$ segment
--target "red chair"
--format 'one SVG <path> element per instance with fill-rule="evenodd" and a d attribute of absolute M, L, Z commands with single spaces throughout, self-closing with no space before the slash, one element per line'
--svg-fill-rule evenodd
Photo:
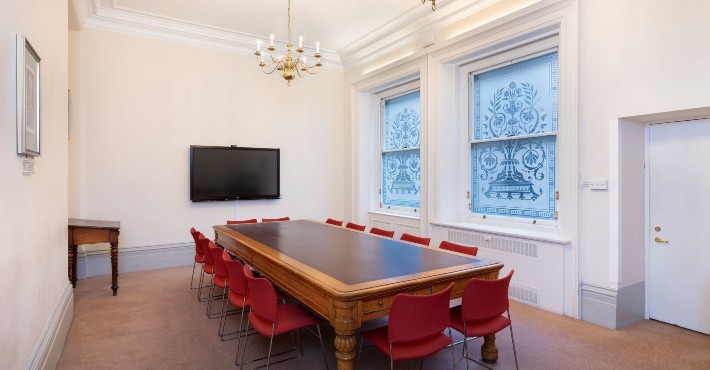
<path fill-rule="evenodd" d="M 357 224 L 350 222 L 349 221 L 346 225 L 346 228 L 359 231 L 364 232 L 366 228 L 366 226 Z"/>
<path fill-rule="evenodd" d="M 206 313 L 209 319 L 216 318 L 217 313 L 213 314 L 211 312 L 211 302 L 217 299 L 214 294 L 214 288 L 216 287 L 222 289 L 222 302 L 221 306 L 223 306 L 229 285 L 228 276 L 228 272 L 222 258 L 222 253 L 226 253 L 221 248 L 216 246 L 212 241 L 208 241 L 207 247 L 212 257 L 214 264 L 214 272 L 212 282 L 210 286 L 210 291 Z M 221 312 L 220 314 L 220 320 L 221 318 Z"/>
<path fill-rule="evenodd" d="M 441 292 L 429 295 L 417 295 L 397 294 L 391 304 L 388 326 L 361 332 L 361 336 L 390 357 L 390 368 L 394 370 L 394 361 L 420 359 L 431 355 L 446 347 L 453 341 L 441 332 L 450 326 L 449 305 L 453 282 Z M 359 356 L 361 356 L 363 339 L 360 345 Z"/>
<path fill-rule="evenodd" d="M 227 220 L 226 223 L 227 225 L 242 224 L 247 224 L 256 223 L 258 222 L 257 219 L 253 218 L 254 219 L 240 220 Z"/>
<path fill-rule="evenodd" d="M 326 224 L 329 224 L 337 226 L 341 226 L 343 225 L 343 221 L 336 220 L 329 218 L 326 220 Z"/>
<path fill-rule="evenodd" d="M 213 276 L 214 272 L 214 259 L 211 253 L 208 252 L 208 244 L 210 241 L 200 232 L 198 236 L 198 241 L 202 247 L 204 260 L 202 266 L 202 271 L 200 277 L 200 285 L 198 289 L 197 300 L 203 302 L 208 298 L 202 298 L 201 294 L 202 288 L 207 286 L 203 286 L 205 275 Z"/>
<path fill-rule="evenodd" d="M 463 350 L 466 358 L 488 368 L 488 367 L 469 356 L 466 337 L 480 337 L 497 333 L 508 326 L 510 330 L 516 366 L 518 370 L 518 362 L 509 310 L 508 288 L 514 272 L 513 269 L 506 277 L 496 280 L 489 280 L 471 279 L 464 289 L 461 305 L 450 309 L 451 327 L 464 335 L 464 345 Z M 502 314 L 507 312 L 507 317 Z M 467 370 L 469 363 L 467 360 Z"/>
<path fill-rule="evenodd" d="M 197 263 L 204 264 L 204 254 L 201 243 L 199 242 L 198 237 L 200 233 L 193 227 L 189 230 L 194 240 L 195 246 L 195 254 L 194 258 L 193 269 L 190 286 L 191 289 L 198 289 L 195 287 L 193 287 L 194 279 L 195 268 Z"/>
<path fill-rule="evenodd" d="M 284 217 L 280 218 L 262 218 L 262 222 L 266 223 L 267 222 L 275 222 L 284 221 L 288 221 L 291 219 L 288 217 Z"/>
<path fill-rule="evenodd" d="M 391 238 L 394 237 L 394 231 L 392 231 L 381 229 L 374 227 L 372 227 L 370 231 L 371 234 L 373 234 Z"/>
<path fill-rule="evenodd" d="M 462 253 L 467 254 L 473 256 L 477 256 L 478 247 L 472 246 L 467 246 L 449 242 L 447 241 L 442 241 L 439 246 L 440 249 L 442 249 Z"/>
<path fill-rule="evenodd" d="M 428 238 L 420 237 L 405 233 L 403 233 L 400 239 L 401 240 L 415 243 L 420 244 L 425 246 L 429 246 L 431 239 L 432 238 Z"/>
<path fill-rule="evenodd" d="M 243 270 L 248 282 L 249 290 L 251 294 L 251 310 L 248 316 L 247 329 L 250 323 L 255 331 L 261 335 L 270 339 L 266 365 L 267 369 L 270 363 L 273 340 L 275 336 L 313 325 L 316 326 L 322 349 L 324 362 L 327 370 L 328 366 L 319 324 L 320 320 L 308 311 L 296 304 L 286 304 L 278 305 L 276 292 L 272 284 L 266 278 L 254 278 L 248 266 L 244 266 Z M 246 334 L 241 363 L 239 360 L 239 353 L 237 353 L 237 363 L 240 367 L 245 364 L 244 360 L 248 339 Z M 295 358 L 302 357 L 303 353 L 301 348 L 300 355 L 278 361 L 280 362 Z M 246 363 L 254 362 L 262 359 L 257 359 Z"/>

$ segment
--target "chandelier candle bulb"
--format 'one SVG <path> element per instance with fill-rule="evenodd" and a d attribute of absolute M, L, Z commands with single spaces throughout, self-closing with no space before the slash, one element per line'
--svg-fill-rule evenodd
<path fill-rule="evenodd" d="M 259 39 L 257 39 L 257 46 L 256 50 L 258 54 L 260 51 L 261 40 Z"/>
<path fill-rule="evenodd" d="M 301 36 L 303 35 L 299 36 L 299 43 L 298 47 L 301 48 L 302 48 L 303 40 L 303 36 Z"/>
<path fill-rule="evenodd" d="M 316 54 L 319 54 L 320 44 L 319 42 L 316 42 Z"/>
<path fill-rule="evenodd" d="M 273 48 L 274 44 L 274 34 L 272 34 L 274 33 L 270 34 L 270 47 Z"/>

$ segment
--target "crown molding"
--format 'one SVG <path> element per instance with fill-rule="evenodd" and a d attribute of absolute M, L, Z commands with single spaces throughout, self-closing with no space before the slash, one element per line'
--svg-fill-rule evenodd
<path fill-rule="evenodd" d="M 258 37 L 254 35 L 236 32 L 224 29 L 191 23 L 171 18 L 137 12 L 110 6 L 100 0 L 73 0 L 75 4 L 76 11 L 82 15 L 78 17 L 82 27 L 96 29 L 190 45 L 253 56 L 256 48 L 255 41 Z M 338 70 L 342 70 L 342 66 L 338 53 L 321 48 L 321 60 L 324 68 Z M 286 50 L 286 42 L 275 41 L 275 47 L 279 50 Z M 303 46 L 307 55 L 315 55 L 315 47 Z"/>
<path fill-rule="evenodd" d="M 255 49 L 255 40 L 258 36 L 157 15 L 139 12 L 116 6 L 115 0 L 71 0 L 81 28 L 97 29 L 144 37 L 253 56 Z M 440 0 L 435 11 L 431 11 L 430 6 L 416 7 L 336 52 L 321 48 L 322 62 L 325 68 L 342 71 L 359 67 L 408 45 L 418 42 L 422 48 L 435 43 L 435 31 L 483 10 L 504 0 Z M 286 42 L 276 40 L 275 45 L 278 50 L 286 50 Z M 305 50 L 308 55 L 315 54 L 315 48 L 306 46 Z"/>
<path fill-rule="evenodd" d="M 426 47 L 436 41 L 431 38 L 435 31 L 504 0 L 450 0 L 437 3 L 436 11 L 431 11 L 429 7 L 425 9 L 417 8 L 410 12 L 404 14 L 353 43 L 338 51 L 345 70 L 352 69 L 366 64 L 402 47 L 420 40 L 422 41 L 421 47 Z"/>

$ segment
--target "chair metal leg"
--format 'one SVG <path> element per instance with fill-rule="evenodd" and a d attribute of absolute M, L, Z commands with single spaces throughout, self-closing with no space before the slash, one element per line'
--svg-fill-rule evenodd
<path fill-rule="evenodd" d="M 518 363 L 516 350 L 514 338 L 513 334 L 512 323 L 512 319 L 510 318 L 510 314 L 508 309 L 507 313 L 509 320 L 511 320 L 509 327 L 510 329 L 512 344 L 513 345 L 514 357 L 516 366 L 516 370 L 518 369 Z"/>
<path fill-rule="evenodd" d="M 464 339 L 463 343 L 464 345 L 463 349 L 464 353 L 464 356 L 466 360 L 466 369 L 469 370 L 469 358 L 468 347 L 466 339 L 466 335 L 467 331 L 466 328 L 466 324 L 464 321 L 463 325 Z"/>
<path fill-rule="evenodd" d="M 454 369 L 455 370 L 456 366 L 456 364 L 454 352 L 453 346 L 452 344 L 451 349 L 452 365 L 452 369 Z M 448 328 L 449 333 L 449 337 L 453 340 L 451 327 Z"/>
<path fill-rule="evenodd" d="M 226 324 L 227 319 L 226 321 L 227 314 L 226 313 L 229 300 L 225 298 L 226 293 L 227 295 L 228 289 L 224 289 L 223 295 L 222 298 L 222 307 L 220 317 L 220 324 L 218 333 L 220 337 L 221 340 L 224 341 L 224 331 Z"/>
<path fill-rule="evenodd" d="M 214 282 L 214 278 L 212 278 L 212 281 L 210 285 L 209 297 L 208 298 L 207 309 L 206 314 L 209 319 L 210 314 L 210 310 L 211 304 L 213 297 Z"/>
<path fill-rule="evenodd" d="M 390 364 L 390 370 L 394 370 L 393 359 L 392 346 L 392 342 L 390 342 L 389 350 Z"/>
<path fill-rule="evenodd" d="M 268 370 L 269 368 L 271 353 L 274 335 L 275 327 L 275 323 L 272 323 L 271 337 L 270 338 L 269 347 L 267 357 L 266 369 Z"/>
<path fill-rule="evenodd" d="M 197 298 L 198 302 L 202 302 L 201 296 L 202 286 L 203 288 L 204 270 L 204 264 L 202 264 L 202 266 L 200 276 L 199 285 L 198 289 Z"/>
<path fill-rule="evenodd" d="M 318 335 L 322 349 L 323 357 L 326 368 L 326 370 L 329 370 L 328 365 L 326 353 L 324 347 L 323 340 L 319 324 L 316 324 Z"/>
<path fill-rule="evenodd" d="M 193 287 L 194 281 L 194 275 L 197 262 L 198 261 L 194 261 L 193 265 L 193 269 L 191 277 L 190 289 L 197 289 Z"/>
<path fill-rule="evenodd" d="M 359 365 L 360 359 L 361 357 L 364 340 L 365 339 L 361 337 L 357 360 L 355 368 L 356 366 L 356 369 Z"/>

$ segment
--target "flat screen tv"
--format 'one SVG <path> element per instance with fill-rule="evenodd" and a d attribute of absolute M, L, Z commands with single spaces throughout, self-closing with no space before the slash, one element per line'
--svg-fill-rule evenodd
<path fill-rule="evenodd" d="M 190 199 L 194 202 L 257 199 L 280 199 L 280 149 L 262 148 L 203 146 L 191 145 L 190 150 Z"/>

